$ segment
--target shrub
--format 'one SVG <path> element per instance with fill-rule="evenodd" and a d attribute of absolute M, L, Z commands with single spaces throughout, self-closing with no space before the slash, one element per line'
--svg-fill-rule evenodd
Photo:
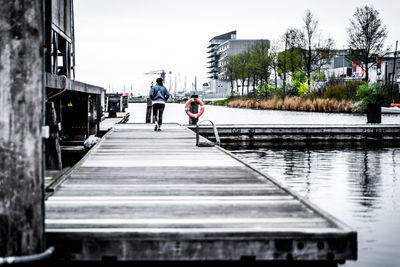
<path fill-rule="evenodd" d="M 328 99 L 335 99 L 340 101 L 344 99 L 345 99 L 344 88 L 344 86 L 340 85 L 336 85 L 332 86 L 328 86 L 323 96 L 323 98 Z"/>
<path fill-rule="evenodd" d="M 360 85 L 361 85 L 365 82 L 359 81 L 348 81 L 350 82 L 346 82 L 344 86 L 344 90 L 345 98 L 348 100 L 355 100 L 357 99 L 356 94 L 357 91 Z"/>
<path fill-rule="evenodd" d="M 384 100 L 385 96 L 384 92 L 381 86 L 377 83 L 365 83 L 361 85 L 360 85 L 356 93 L 357 99 L 361 101 L 361 106 L 365 111 L 367 104 L 382 104 Z"/>
<path fill-rule="evenodd" d="M 359 86 L 363 84 L 363 82 L 357 81 L 349 81 L 351 82 L 347 82 L 343 85 L 331 85 L 327 87 L 327 89 L 323 95 L 323 98 L 335 99 L 339 101 L 344 100 L 356 100 L 356 93 Z"/>
<path fill-rule="evenodd" d="M 226 103 L 229 101 L 226 99 L 220 99 L 222 100 L 218 100 L 214 102 L 214 105 L 219 106 L 226 106 Z"/>

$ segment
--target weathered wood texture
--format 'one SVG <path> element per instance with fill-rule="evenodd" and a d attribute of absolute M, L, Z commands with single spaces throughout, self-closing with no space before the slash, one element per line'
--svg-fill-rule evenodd
<path fill-rule="evenodd" d="M 153 125 L 139 124 L 117 124 L 76 168 L 69 177 L 46 203 L 46 221 L 48 242 L 57 247 L 56 251 L 58 259 L 87 260 L 100 260 L 104 257 L 112 257 L 119 260 L 239 260 L 245 255 L 261 260 L 338 260 L 355 259 L 357 254 L 357 234 L 300 198 L 282 188 L 272 180 L 252 169 L 217 147 L 195 147 L 195 135 L 185 128 L 171 124 L 164 124 L 162 132 L 153 132 Z"/>
<path fill-rule="evenodd" d="M 43 219 L 42 188 L 42 142 L 41 138 L 42 100 L 42 59 L 40 53 L 42 41 L 41 5 L 40 1 L 30 0 L 11 1 L 1 0 L 0 5 L 0 118 L 0 257 L 24 255 L 42 252 Z"/>

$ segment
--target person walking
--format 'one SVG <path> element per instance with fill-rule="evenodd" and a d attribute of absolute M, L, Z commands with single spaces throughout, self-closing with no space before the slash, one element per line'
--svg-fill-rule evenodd
<path fill-rule="evenodd" d="M 150 94 L 150 99 L 152 100 L 153 114 L 153 119 L 155 124 L 154 131 L 161 131 L 162 119 L 163 114 L 165 107 L 165 103 L 168 99 L 170 95 L 168 91 L 163 85 L 163 79 L 159 77 L 156 81 L 156 85 L 151 87 Z"/>

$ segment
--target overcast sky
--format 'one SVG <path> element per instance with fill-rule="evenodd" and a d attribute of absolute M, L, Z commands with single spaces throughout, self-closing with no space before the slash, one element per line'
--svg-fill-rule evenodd
<path fill-rule="evenodd" d="M 178 91 L 184 84 L 184 79 L 186 75 L 188 89 L 194 81 L 195 74 L 197 78 L 198 90 L 207 79 L 207 48 L 209 40 L 213 37 L 237 29 L 237 39 L 268 39 L 272 41 L 278 40 L 287 28 L 301 27 L 305 10 L 310 9 L 319 20 L 319 28 L 324 34 L 333 38 L 338 49 L 347 45 L 347 35 L 346 28 L 357 7 L 367 4 L 378 10 L 381 18 L 389 33 L 386 43 L 394 49 L 396 39 L 400 39 L 400 0 L 365 1 L 345 0 L 326 1 L 318 0 L 281 0 L 277 1 L 259 0 L 200 0 L 196 1 L 186 0 L 147 0 L 143 1 L 131 0 L 74 0 L 75 18 L 76 60 L 77 80 L 122 92 L 125 85 L 128 92 L 132 86 L 134 94 L 147 94 L 150 83 L 156 79 L 157 75 L 144 75 L 145 72 L 163 69 L 172 72 L 170 76 L 174 82 L 176 76 Z M 176 87 L 172 84 L 171 92 Z M 171 85 L 167 79 L 166 86 Z"/>

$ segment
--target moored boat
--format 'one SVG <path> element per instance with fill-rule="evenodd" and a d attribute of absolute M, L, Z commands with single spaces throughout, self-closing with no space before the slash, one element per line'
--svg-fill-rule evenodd
<path fill-rule="evenodd" d="M 381 107 L 381 110 L 382 114 L 400 114 L 400 104 L 391 104 L 390 107 Z"/>

